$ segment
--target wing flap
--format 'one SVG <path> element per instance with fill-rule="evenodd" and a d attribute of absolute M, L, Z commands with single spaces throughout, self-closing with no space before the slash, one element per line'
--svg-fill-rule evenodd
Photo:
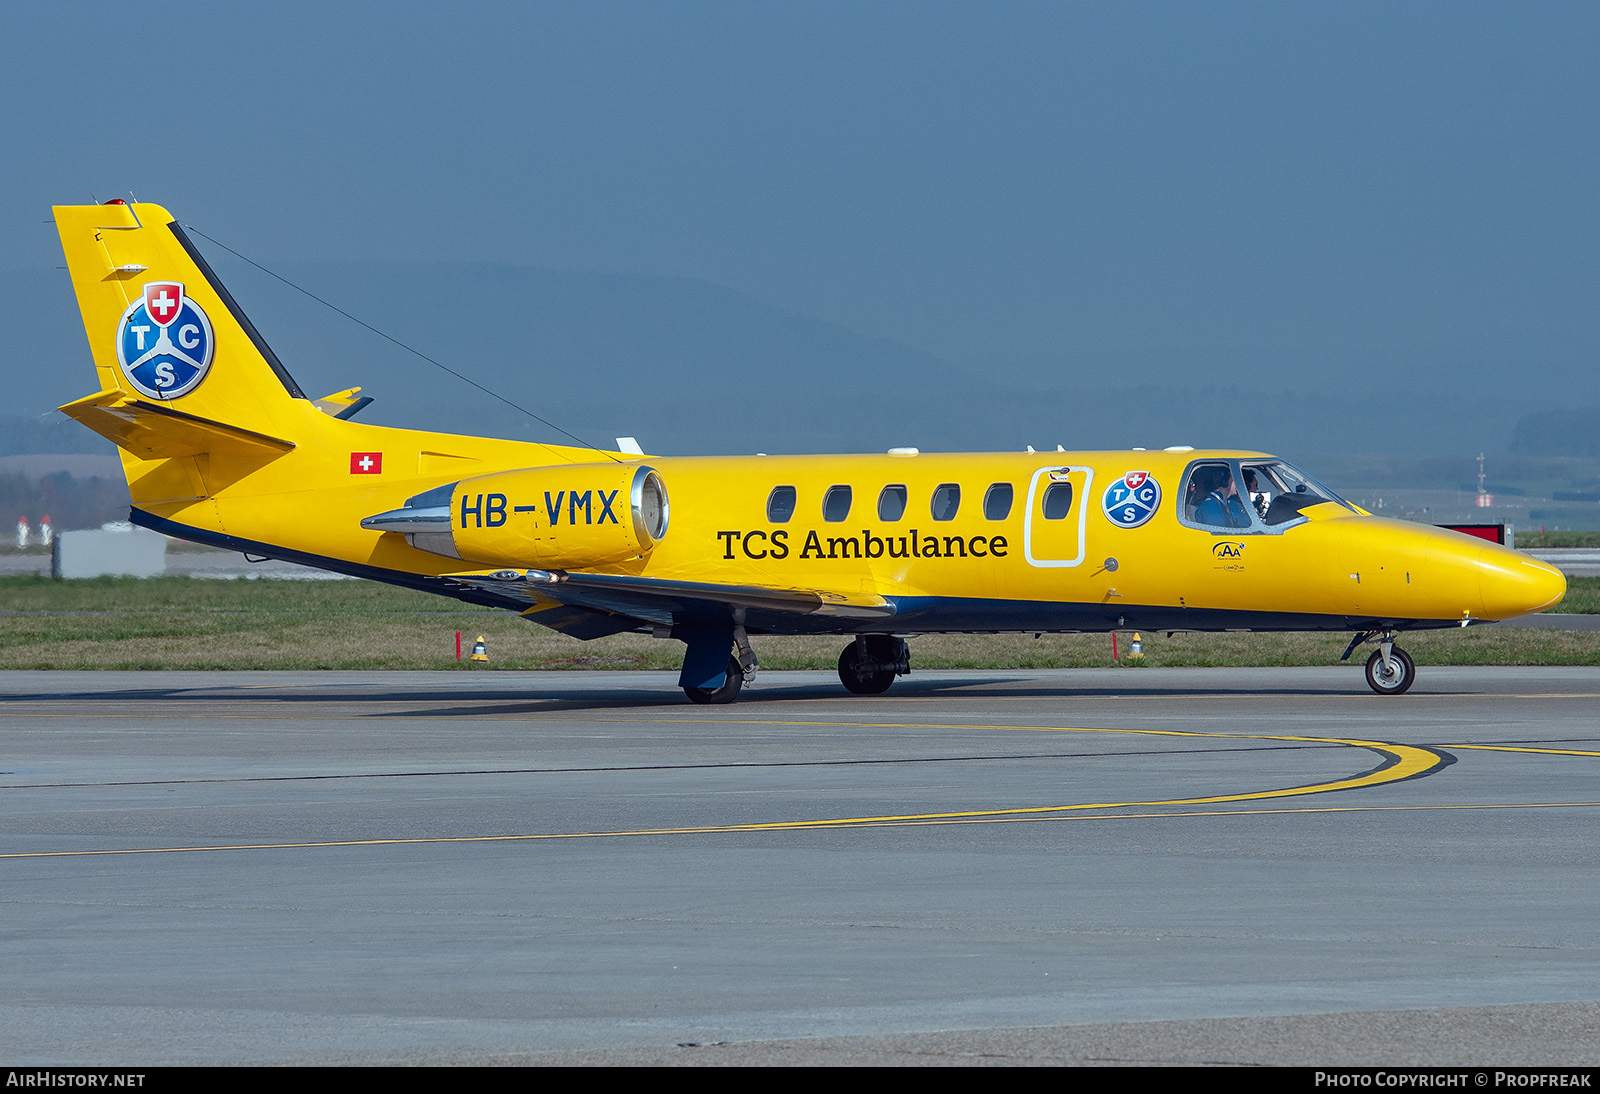
<path fill-rule="evenodd" d="M 494 574 L 451 574 L 451 580 L 478 586 L 490 586 L 503 596 L 519 590 L 532 606 L 523 614 L 537 622 L 544 605 L 557 604 L 628 617 L 651 625 L 662 625 L 726 613 L 734 608 L 791 617 L 816 615 L 848 619 L 886 619 L 896 614 L 895 604 L 881 596 L 789 587 L 721 584 L 635 576 L 534 570 L 529 572 L 501 571 Z"/>
<path fill-rule="evenodd" d="M 533 577 L 540 571 L 530 571 L 529 580 L 546 587 L 549 595 L 560 598 L 566 589 L 624 598 L 706 600 L 733 606 L 805 614 L 819 614 L 848 618 L 886 618 L 895 615 L 895 607 L 890 601 L 874 594 L 849 594 L 815 589 L 744 585 L 730 585 L 633 576 L 553 572 L 543 580 Z"/>

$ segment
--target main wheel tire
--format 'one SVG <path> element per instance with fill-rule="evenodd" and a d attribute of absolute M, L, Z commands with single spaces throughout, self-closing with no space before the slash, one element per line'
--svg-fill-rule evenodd
<path fill-rule="evenodd" d="M 1401 647 L 1392 646 L 1392 665 L 1386 667 L 1381 650 L 1374 651 L 1367 661 L 1366 668 L 1367 682 L 1374 692 L 1383 695 L 1397 695 L 1405 693 L 1413 685 L 1416 675 L 1415 662 Z"/>
<path fill-rule="evenodd" d="M 683 689 L 688 698 L 697 704 L 712 705 L 721 705 L 733 702 L 740 693 L 743 683 L 743 672 L 737 657 L 730 657 L 724 684 L 716 688 L 687 687 Z"/>
<path fill-rule="evenodd" d="M 880 670 L 863 672 L 858 669 L 854 654 L 857 646 L 853 643 L 842 651 L 838 664 L 838 670 L 841 681 L 848 691 L 854 694 L 867 695 L 881 694 L 889 689 L 895 678 L 895 673 L 890 670 Z"/>

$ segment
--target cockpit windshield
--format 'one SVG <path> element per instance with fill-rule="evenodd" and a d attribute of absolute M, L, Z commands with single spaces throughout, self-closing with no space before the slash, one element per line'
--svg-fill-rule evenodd
<path fill-rule="evenodd" d="M 1355 511 L 1341 497 L 1292 464 L 1276 459 L 1203 461 L 1190 468 L 1184 496 L 1183 515 L 1185 523 L 1207 528 L 1235 530 L 1275 528 L 1300 520 L 1302 511 L 1315 505 L 1331 502 Z"/>

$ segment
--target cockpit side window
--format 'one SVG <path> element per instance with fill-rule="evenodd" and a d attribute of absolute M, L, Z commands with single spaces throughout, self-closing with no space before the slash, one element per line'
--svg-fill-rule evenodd
<path fill-rule="evenodd" d="M 1271 528 L 1299 519 L 1302 510 L 1318 504 L 1332 502 L 1349 508 L 1348 503 L 1304 473 L 1282 461 L 1270 461 L 1256 464 L 1245 463 L 1241 470 L 1248 494 L 1263 523 Z"/>
<path fill-rule="evenodd" d="M 1251 529 L 1253 522 L 1231 464 L 1219 461 L 1196 464 L 1190 471 L 1183 496 L 1185 522 L 1209 528 L 1232 530 Z"/>
<path fill-rule="evenodd" d="M 1272 502 L 1284 493 L 1284 487 L 1281 481 L 1273 475 L 1270 466 L 1245 464 L 1242 468 L 1242 476 L 1245 496 L 1263 523 L 1273 523 L 1269 519 Z"/>
<path fill-rule="evenodd" d="M 1222 533 L 1277 533 L 1306 521 L 1303 510 L 1329 502 L 1354 511 L 1349 504 L 1305 473 L 1282 460 L 1269 458 L 1252 460 L 1210 460 L 1194 463 L 1188 470 L 1180 504 L 1180 521 L 1189 526 Z"/>

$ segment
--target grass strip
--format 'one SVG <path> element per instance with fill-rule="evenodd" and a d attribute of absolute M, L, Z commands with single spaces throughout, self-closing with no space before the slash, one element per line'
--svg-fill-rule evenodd
<path fill-rule="evenodd" d="M 369 582 L 341 581 L 105 578 L 65 583 L 44 578 L 0 577 L 0 669 L 279 669 L 483 669 L 454 659 L 454 631 L 461 630 L 465 654 L 477 636 L 484 636 L 491 660 L 488 669 L 678 669 L 682 644 L 630 633 L 584 643 L 538 627 L 508 613 Z M 1403 643 L 1419 663 L 1463 665 L 1600 665 L 1600 633 L 1483 627 L 1408 634 Z M 911 640 L 915 668 L 985 669 L 1095 667 L 1112 664 L 1109 635 L 927 635 Z M 1335 663 L 1349 637 L 1344 634 L 1175 634 L 1143 632 L 1146 666 L 1285 666 Z M 752 640 L 764 667 L 775 669 L 833 669 L 846 639 L 838 636 L 793 638 L 756 635 Z M 1590 586 L 1584 594 L 1600 604 L 1600 579 L 1575 579 Z M 1130 631 L 1120 636 L 1124 655 Z"/>

